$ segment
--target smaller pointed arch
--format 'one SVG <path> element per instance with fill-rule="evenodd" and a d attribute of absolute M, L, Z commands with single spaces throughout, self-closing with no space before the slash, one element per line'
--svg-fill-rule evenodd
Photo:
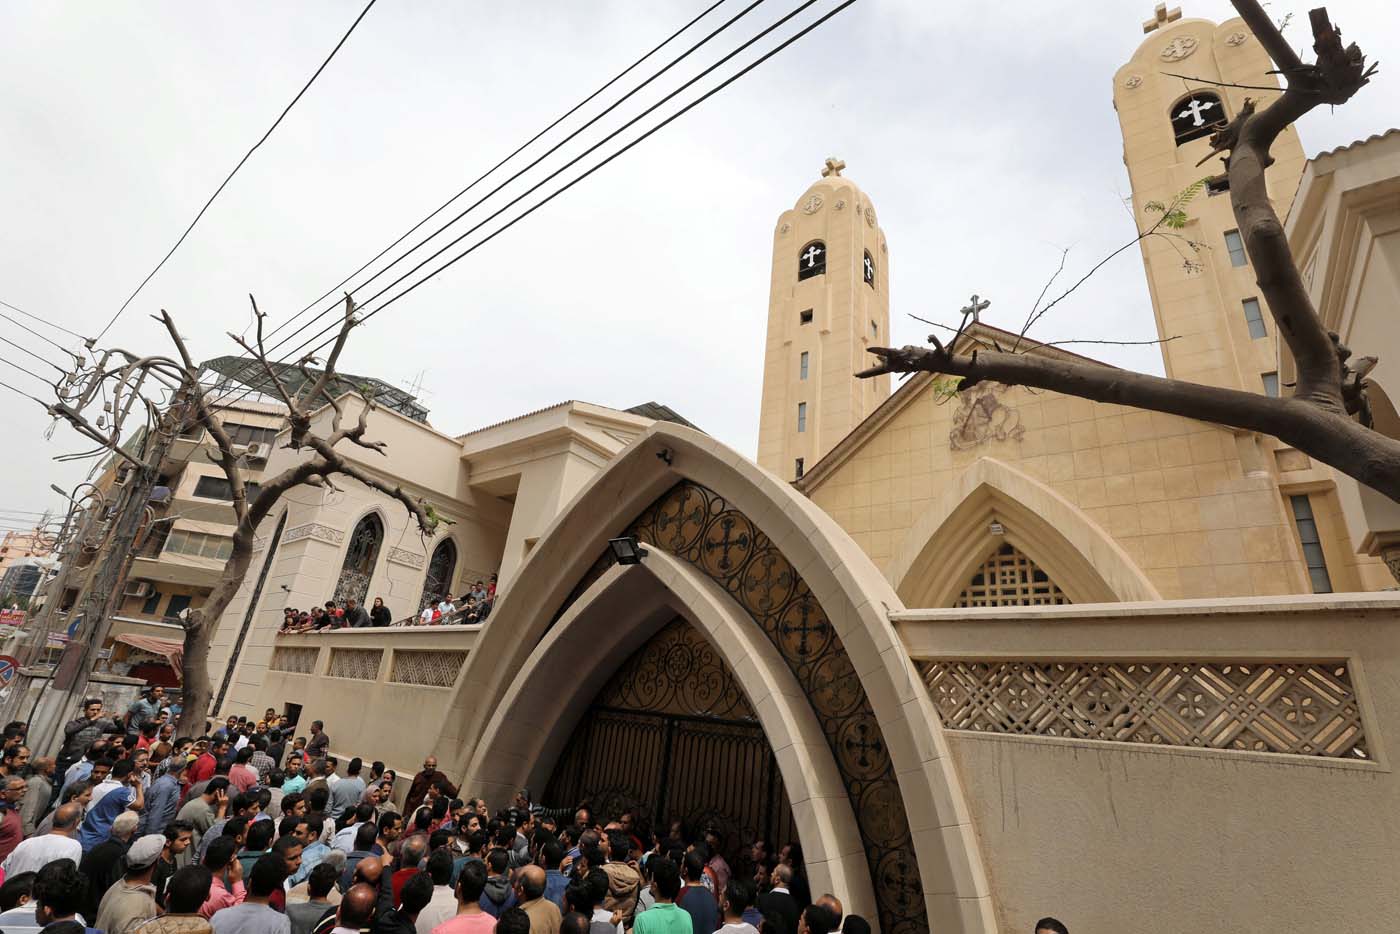
<path fill-rule="evenodd" d="M 351 533 L 333 597 L 339 607 L 351 598 L 363 605 L 368 593 L 384 537 L 384 524 L 377 512 L 370 512 L 361 518 Z"/>
<path fill-rule="evenodd" d="M 418 608 L 419 612 L 430 603 L 435 603 L 445 595 L 450 596 L 451 588 L 455 573 L 457 561 L 457 549 L 453 540 L 449 537 L 441 540 L 435 547 L 428 563 Z"/>

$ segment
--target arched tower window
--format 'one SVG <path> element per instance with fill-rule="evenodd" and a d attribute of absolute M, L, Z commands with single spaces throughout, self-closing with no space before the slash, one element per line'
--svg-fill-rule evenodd
<path fill-rule="evenodd" d="M 449 594 L 457 558 L 457 550 L 451 538 L 446 538 L 436 546 L 429 561 L 419 605 L 420 611 L 430 603 L 435 602 L 445 594 Z"/>
<path fill-rule="evenodd" d="M 802 248 L 798 258 L 798 279 L 802 280 L 824 274 L 826 267 L 826 249 L 823 241 L 813 241 Z"/>
<path fill-rule="evenodd" d="M 959 607 L 1023 606 L 1067 604 L 1071 602 L 1067 596 L 1034 561 L 1010 543 L 1003 543 L 974 573 L 954 604 Z"/>
<path fill-rule="evenodd" d="M 384 535 L 384 527 L 378 515 L 371 513 L 361 519 L 352 533 L 340 575 L 333 596 L 337 605 L 343 605 L 346 600 L 353 598 L 363 605 L 365 601 Z"/>
<path fill-rule="evenodd" d="M 1205 136 L 1226 125 L 1228 121 L 1223 103 L 1218 95 L 1203 90 L 1191 94 L 1174 104 L 1169 112 L 1176 144 L 1180 145 Z"/>
<path fill-rule="evenodd" d="M 862 271 L 864 283 L 873 289 L 875 288 L 876 272 L 874 261 L 869 251 L 865 250 L 863 258 Z"/>

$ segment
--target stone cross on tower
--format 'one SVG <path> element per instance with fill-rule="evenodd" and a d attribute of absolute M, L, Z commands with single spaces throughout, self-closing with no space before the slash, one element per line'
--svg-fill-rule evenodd
<path fill-rule="evenodd" d="M 1179 6 L 1169 11 L 1165 3 L 1158 3 L 1155 8 L 1153 18 L 1143 22 L 1144 34 L 1149 33 L 1181 18 L 1182 14 Z"/>
<path fill-rule="evenodd" d="M 846 169 L 846 163 L 834 157 L 830 157 L 825 160 L 825 167 L 820 174 L 824 177 L 834 176 L 839 177 L 842 170 Z"/>
<path fill-rule="evenodd" d="M 961 313 L 964 317 L 964 321 L 970 315 L 974 323 L 980 323 L 980 312 L 986 309 L 991 305 L 989 300 L 980 299 L 979 295 L 973 294 L 971 298 L 969 306 L 960 309 Z"/>
<path fill-rule="evenodd" d="M 1198 99 L 1192 99 L 1185 105 L 1185 109 L 1177 115 L 1178 119 L 1183 119 L 1189 116 L 1193 118 L 1193 125 L 1197 127 L 1204 126 L 1206 122 L 1202 115 L 1203 111 L 1216 107 L 1217 103 L 1213 101 L 1202 101 Z"/>
<path fill-rule="evenodd" d="M 808 248 L 800 258 L 806 261 L 808 268 L 814 267 L 816 261 L 823 251 L 813 243 Z"/>

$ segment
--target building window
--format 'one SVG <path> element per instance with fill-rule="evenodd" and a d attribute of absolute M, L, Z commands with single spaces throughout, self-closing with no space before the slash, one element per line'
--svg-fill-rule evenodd
<path fill-rule="evenodd" d="M 377 514 L 371 513 L 361 519 L 352 533 L 340 574 L 332 597 L 338 606 L 343 606 L 347 599 L 354 599 L 363 606 L 371 580 L 377 562 L 377 558 L 384 536 L 384 527 Z"/>
<path fill-rule="evenodd" d="M 1277 372 L 1269 372 L 1261 374 L 1265 395 L 1275 398 L 1280 396 L 1279 381 Z"/>
<path fill-rule="evenodd" d="M 441 541 L 435 548 L 428 566 L 418 608 L 418 612 L 444 597 L 451 599 L 451 586 L 457 560 L 457 550 L 453 541 L 448 538 Z"/>
<path fill-rule="evenodd" d="M 163 594 L 158 590 L 153 589 L 151 593 L 146 597 L 141 611 L 144 615 L 153 616 L 157 614 Z"/>
<path fill-rule="evenodd" d="M 197 480 L 193 495 L 197 497 L 221 500 L 231 502 L 232 498 L 231 486 L 227 478 L 222 476 L 202 476 Z M 250 501 L 256 496 L 259 488 L 257 483 L 245 482 L 245 496 Z"/>
<path fill-rule="evenodd" d="M 1244 245 L 1238 230 L 1231 230 L 1224 233 L 1224 240 L 1228 250 L 1232 266 L 1237 267 L 1246 266 L 1248 261 Z"/>
<path fill-rule="evenodd" d="M 176 530 L 169 535 L 165 547 L 165 553 L 226 560 L 230 557 L 232 549 L 232 541 L 230 537 L 180 530 Z"/>
<path fill-rule="evenodd" d="M 795 459 L 795 479 L 800 480 L 804 474 L 804 458 L 799 457 Z"/>
<path fill-rule="evenodd" d="M 955 607 L 976 607 L 1054 605 L 1071 603 L 1067 596 L 1033 560 L 1009 543 L 1003 543 L 977 569 L 954 603 Z"/>
<path fill-rule="evenodd" d="M 276 428 L 259 427 L 226 422 L 223 426 L 233 443 L 243 445 L 258 443 L 270 444 L 278 432 Z"/>
<path fill-rule="evenodd" d="M 869 251 L 865 251 L 863 258 L 863 278 L 865 283 L 873 289 L 875 286 L 875 280 L 876 272 L 873 259 Z"/>
<path fill-rule="evenodd" d="M 1329 593 L 1333 591 L 1319 534 L 1308 495 L 1291 495 L 1290 499 L 1300 542 L 1314 593 Z"/>
<path fill-rule="evenodd" d="M 179 620 L 179 614 L 188 608 L 191 602 L 191 595 L 175 594 L 171 596 L 163 617 L 168 620 Z"/>
<path fill-rule="evenodd" d="M 797 409 L 797 431 L 802 434 L 806 429 L 807 413 L 807 402 L 799 402 Z"/>
<path fill-rule="evenodd" d="M 1253 298 L 1243 300 L 1243 309 L 1249 332 L 1251 338 L 1256 339 L 1266 337 L 1268 332 L 1262 314 L 1261 308 L 1258 299 Z"/>
<path fill-rule="evenodd" d="M 808 309 L 800 312 L 800 325 L 806 325 L 811 323 L 813 319 L 813 309 Z"/>
<path fill-rule="evenodd" d="M 808 379 L 809 367 L 809 352 L 803 351 L 800 355 L 799 361 L 800 379 L 804 381 Z"/>
<path fill-rule="evenodd" d="M 870 323 L 871 338 L 878 338 L 879 334 L 879 327 L 877 322 L 872 320 Z"/>
<path fill-rule="evenodd" d="M 1194 92 L 1173 105 L 1169 113 L 1175 141 L 1178 146 L 1190 141 L 1207 136 L 1228 123 L 1223 104 L 1218 95 L 1208 92 Z"/>
<path fill-rule="evenodd" d="M 824 244 L 820 241 L 814 241 L 804 246 L 799 254 L 798 277 L 801 280 L 824 274 L 826 267 L 826 250 Z"/>

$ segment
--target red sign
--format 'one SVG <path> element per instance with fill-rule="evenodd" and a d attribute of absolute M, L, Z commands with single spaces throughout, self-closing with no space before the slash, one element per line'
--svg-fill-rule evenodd
<path fill-rule="evenodd" d="M 26 619 L 26 611 L 5 609 L 0 611 L 0 624 L 19 626 L 23 625 Z"/>

